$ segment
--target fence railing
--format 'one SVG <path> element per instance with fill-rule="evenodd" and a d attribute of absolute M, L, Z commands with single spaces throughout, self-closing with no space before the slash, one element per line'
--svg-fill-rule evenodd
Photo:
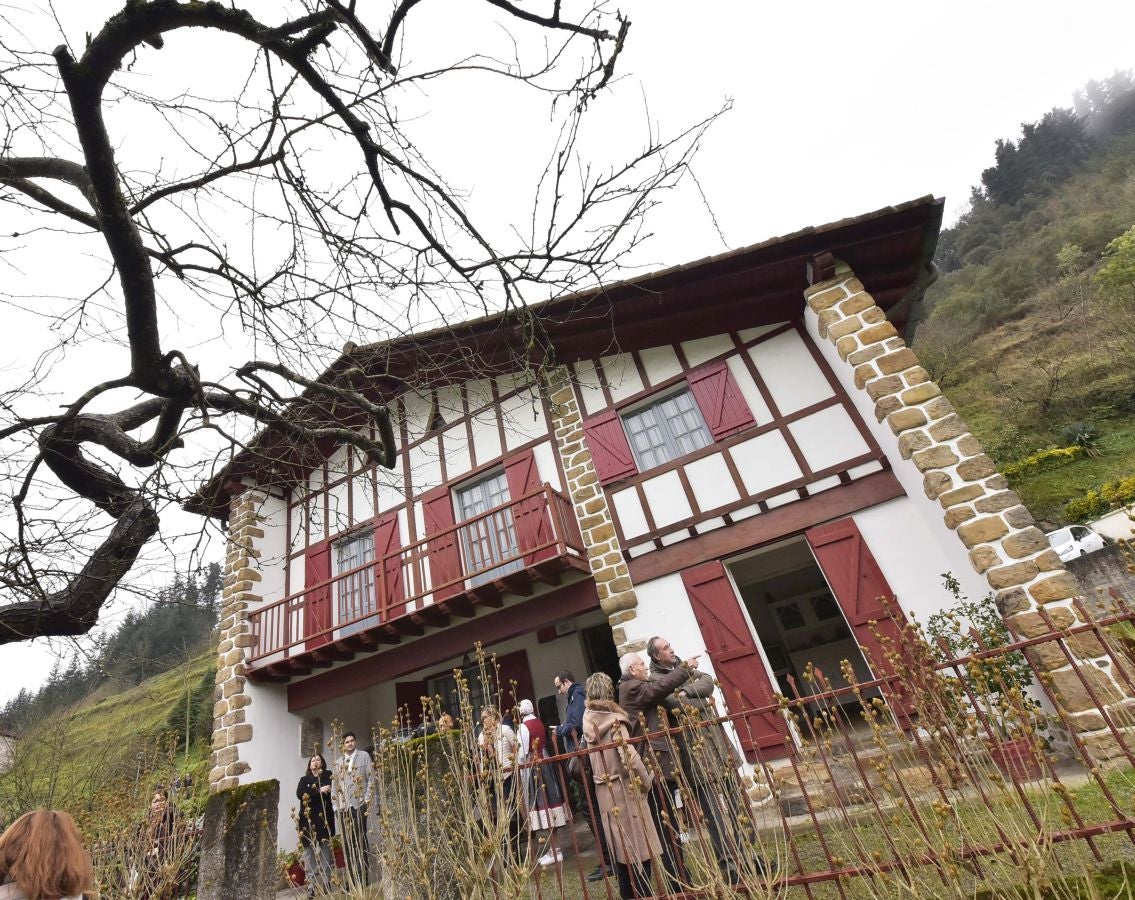
<path fill-rule="evenodd" d="M 1076 600 L 1074 625 L 1066 613 L 1036 610 L 1040 625 L 1025 636 L 954 659 L 910 628 L 890 651 L 905 660 L 904 677 L 858 683 L 850 665 L 838 677 L 813 670 L 773 707 L 719 714 L 676 706 L 672 727 L 648 734 L 622 734 L 611 742 L 522 762 L 485 750 L 472 726 L 409 742 L 376 736 L 383 847 L 398 847 L 397 855 L 379 850 L 389 884 L 401 895 L 408 885 L 432 885 L 430 896 L 607 898 L 620 895 L 615 881 L 587 881 L 603 855 L 612 863 L 632 859 L 641 838 L 644 864 L 626 870 L 632 896 L 969 897 L 1026 887 L 1035 896 L 1095 896 L 1084 886 L 1100 865 L 1135 854 L 1135 718 L 1129 698 L 1135 697 L 1135 613 L 1121 600 L 1103 611 Z M 785 760 L 743 764 L 738 737 L 758 716 L 774 711 L 788 720 L 791 752 Z M 565 802 L 568 824 L 558 828 L 552 810 Z M 1019 679 L 1022 666 L 1036 678 L 1032 688 Z M 652 778 L 636 771 L 634 759 L 641 759 Z"/>
<path fill-rule="evenodd" d="M 585 556 L 580 530 L 570 500 L 547 485 L 433 533 L 426 537 L 321 580 L 249 612 L 254 643 L 248 664 L 253 669 L 396 621 L 416 613 L 426 616 L 461 597 L 481 590 L 522 588 L 531 583 L 531 573 L 559 559 L 583 560 Z"/>

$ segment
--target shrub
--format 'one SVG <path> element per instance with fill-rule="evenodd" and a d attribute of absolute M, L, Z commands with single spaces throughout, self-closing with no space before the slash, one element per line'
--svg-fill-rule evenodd
<path fill-rule="evenodd" d="M 1096 489 L 1089 490 L 1083 497 L 1074 499 L 1065 505 L 1065 516 L 1072 521 L 1081 521 L 1103 515 L 1113 509 L 1135 503 L 1135 475 L 1126 478 L 1109 482 Z"/>
<path fill-rule="evenodd" d="M 1061 436 L 1069 447 L 1073 446 L 1082 448 L 1090 456 L 1099 456 L 1100 433 L 1097 427 L 1090 422 L 1076 421 L 1066 424 L 1061 430 Z"/>
<path fill-rule="evenodd" d="M 1077 444 L 1072 446 L 1051 448 L 1039 451 L 1015 463 L 1010 464 L 1004 467 L 1003 474 L 1009 477 L 1015 477 L 1023 475 L 1031 475 L 1057 468 L 1070 462 L 1088 455 L 1086 448 Z"/>

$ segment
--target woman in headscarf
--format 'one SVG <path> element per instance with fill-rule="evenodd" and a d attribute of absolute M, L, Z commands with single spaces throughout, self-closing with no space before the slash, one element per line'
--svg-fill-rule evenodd
<path fill-rule="evenodd" d="M 532 700 L 524 699 L 518 704 L 518 713 L 521 720 L 518 730 L 518 738 L 520 746 L 519 757 L 526 808 L 528 812 L 529 829 L 534 833 L 556 828 L 567 823 L 566 808 L 556 776 L 555 769 L 551 764 L 540 764 L 546 755 L 547 735 L 545 726 L 535 715 Z M 562 859 L 562 852 L 554 846 L 537 860 L 541 866 L 553 865 Z"/>

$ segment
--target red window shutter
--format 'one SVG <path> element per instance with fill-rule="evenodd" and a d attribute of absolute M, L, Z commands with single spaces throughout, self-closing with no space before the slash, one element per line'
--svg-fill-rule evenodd
<path fill-rule="evenodd" d="M 376 523 L 374 532 L 376 572 L 376 588 L 380 621 L 384 622 L 405 614 L 406 609 L 402 559 L 400 554 L 401 544 L 397 511 L 381 517 Z"/>
<path fill-rule="evenodd" d="M 788 725 L 776 706 L 773 686 L 753 639 L 748 621 L 721 562 L 715 560 L 682 571 L 682 579 L 718 681 L 731 712 L 763 710 L 735 721 L 743 749 L 752 762 L 756 755 L 763 759 L 780 758 L 791 754 L 791 744 L 787 741 Z"/>
<path fill-rule="evenodd" d="M 328 643 L 331 639 L 332 614 L 331 595 L 331 586 L 325 583 L 305 591 L 304 620 L 305 649 L 310 650 Z M 327 582 L 330 577 L 330 544 L 326 541 L 308 547 L 305 553 L 305 587 Z"/>
<path fill-rule="evenodd" d="M 736 382 L 724 360 L 703 367 L 690 373 L 688 380 L 692 394 L 700 409 L 713 438 L 718 440 L 754 425 L 755 420 Z"/>
<path fill-rule="evenodd" d="M 877 634 L 887 639 L 892 646 L 889 654 L 905 653 L 904 629 L 905 619 L 888 584 L 853 519 L 847 518 L 808 530 L 805 535 L 858 643 L 864 650 L 876 678 L 895 676 L 885 693 L 891 708 L 904 726 L 909 723 L 909 703 L 904 695 L 900 669 L 903 661 L 891 658 Z"/>
<path fill-rule="evenodd" d="M 586 439 L 599 480 L 604 484 L 635 473 L 637 467 L 620 419 L 616 411 L 611 410 L 586 421 L 583 425 Z"/>
<path fill-rule="evenodd" d="M 521 700 L 526 699 L 532 700 L 535 706 L 534 688 L 526 651 L 520 650 L 497 658 L 497 672 L 500 708 L 503 714 L 513 716 L 514 727 L 519 725 L 515 710 Z"/>
<path fill-rule="evenodd" d="M 440 533 L 452 527 L 455 523 L 452 499 L 448 487 L 443 485 L 424 494 L 422 498 L 424 523 L 427 537 L 431 538 L 427 545 L 427 556 L 429 560 L 434 602 L 438 602 L 461 592 L 464 588 L 460 556 L 455 529 Z"/>
<path fill-rule="evenodd" d="M 506 460 L 504 466 L 510 497 L 514 501 L 511 507 L 513 522 L 520 550 L 524 553 L 524 564 L 528 566 L 557 555 L 556 547 L 546 505 L 546 495 L 542 492 L 519 503 L 515 502 L 525 495 L 541 489 L 541 483 L 533 451 L 529 449 Z"/>

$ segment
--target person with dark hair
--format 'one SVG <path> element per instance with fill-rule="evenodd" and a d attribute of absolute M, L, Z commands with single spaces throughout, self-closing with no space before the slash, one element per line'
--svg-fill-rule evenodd
<path fill-rule="evenodd" d="M 335 824 L 331 798 L 332 782 L 324 757 L 317 753 L 310 757 L 306 773 L 300 778 L 296 792 L 300 805 L 298 822 L 303 850 L 308 896 L 313 897 L 317 891 L 329 892 L 334 865 L 330 839 L 335 834 Z"/>
<path fill-rule="evenodd" d="M 177 852 L 178 823 L 176 808 L 171 804 L 168 790 L 163 785 L 157 785 L 152 793 L 148 817 L 141 827 L 144 854 L 139 871 L 143 880 L 142 895 L 149 900 L 172 897 L 178 889 L 181 873 L 168 870 L 169 861 Z"/>
<path fill-rule="evenodd" d="M 332 781 L 332 801 L 341 831 L 351 890 L 361 888 L 369 884 L 369 868 L 370 846 L 367 827 L 368 804 L 373 791 L 373 767 L 370 755 L 364 750 L 358 748 L 356 735 L 350 731 L 343 733 L 341 743 L 342 755 L 336 760 Z"/>
<path fill-rule="evenodd" d="M 600 672 L 589 676 L 586 685 L 586 707 L 583 719 L 585 737 L 590 747 L 613 745 L 593 752 L 592 778 L 618 881 L 621 898 L 650 897 L 654 895 L 651 880 L 652 859 L 661 854 L 661 846 L 647 800 L 653 777 L 629 739 L 630 718 L 614 700 L 614 687 L 610 676 Z"/>
<path fill-rule="evenodd" d="M 72 818 L 67 813 L 41 809 L 21 815 L 0 835 L 0 900 L 79 900 L 84 893 L 93 889 L 93 873 L 91 861 Z"/>

